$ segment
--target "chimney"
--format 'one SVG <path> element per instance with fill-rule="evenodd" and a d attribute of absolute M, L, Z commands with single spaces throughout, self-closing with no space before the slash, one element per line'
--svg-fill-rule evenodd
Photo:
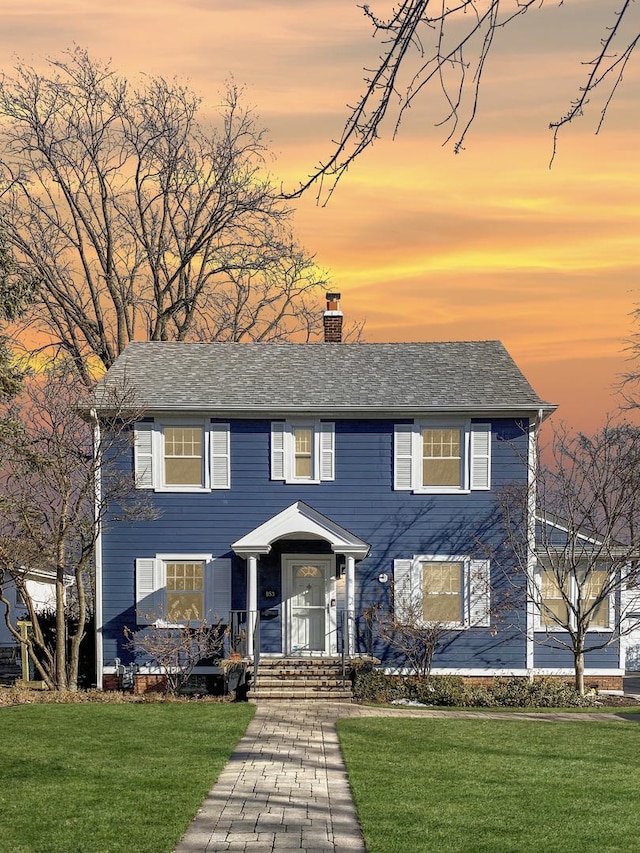
<path fill-rule="evenodd" d="M 326 292 L 327 307 L 323 314 L 324 332 L 324 343 L 342 343 L 342 333 L 343 315 L 340 309 L 340 300 L 341 294 L 334 292 Z"/>

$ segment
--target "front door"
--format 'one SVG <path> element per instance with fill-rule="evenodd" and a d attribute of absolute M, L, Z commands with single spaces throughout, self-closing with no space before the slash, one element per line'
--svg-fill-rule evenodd
<path fill-rule="evenodd" d="M 311 655 L 336 654 L 336 634 L 335 579 L 334 560 L 330 557 L 307 556 L 283 557 L 283 586 L 285 593 L 284 647 L 287 654 L 299 655 Z"/>

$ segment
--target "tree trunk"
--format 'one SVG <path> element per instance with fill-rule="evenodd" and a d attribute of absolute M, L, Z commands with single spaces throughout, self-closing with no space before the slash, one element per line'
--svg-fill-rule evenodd
<path fill-rule="evenodd" d="M 578 649 L 574 650 L 575 689 L 582 695 L 584 695 L 584 652 L 582 646 Z"/>
<path fill-rule="evenodd" d="M 61 690 L 66 689 L 67 685 L 66 660 L 66 629 L 65 606 L 65 591 L 63 578 L 64 574 L 62 567 L 59 567 L 57 572 L 56 587 L 56 627 L 55 650 L 55 679 L 56 689 Z"/>

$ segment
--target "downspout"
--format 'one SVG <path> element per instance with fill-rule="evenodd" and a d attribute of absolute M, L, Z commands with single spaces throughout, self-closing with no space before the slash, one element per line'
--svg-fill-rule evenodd
<path fill-rule="evenodd" d="M 96 411 L 94 407 L 90 411 L 90 417 L 93 428 L 94 458 L 94 524 L 97 530 L 96 534 L 94 554 L 95 566 L 95 621 L 96 683 L 97 689 L 102 690 L 104 673 L 103 664 L 103 643 L 102 622 L 103 618 L 102 597 L 102 559 L 101 492 L 101 464 L 99 460 L 101 441 L 101 433 Z"/>
<path fill-rule="evenodd" d="M 538 461 L 538 439 L 539 429 L 543 419 L 543 410 L 541 407 L 529 431 L 528 461 L 527 504 L 528 527 L 527 532 L 527 566 L 526 589 L 527 622 L 526 627 L 526 667 L 529 678 L 533 681 L 535 658 L 534 660 L 535 638 L 535 602 L 534 598 L 536 561 L 535 551 L 536 541 L 536 477 Z"/>

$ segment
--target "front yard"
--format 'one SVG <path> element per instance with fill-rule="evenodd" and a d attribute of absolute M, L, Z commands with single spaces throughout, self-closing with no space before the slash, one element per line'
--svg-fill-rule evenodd
<path fill-rule="evenodd" d="M 503 720 L 373 718 L 339 720 L 338 731 L 369 853 L 539 853 L 620 853 L 637 849 L 640 837 L 640 773 L 637 766 L 640 753 L 640 724 Z"/>
<path fill-rule="evenodd" d="M 184 831 L 248 725 L 255 708 L 245 704 L 190 703 L 186 704 L 66 705 L 31 705 L 3 708 L 0 712 L 2 739 L 0 767 L 0 850 L 10 853 L 86 853 L 93 850 L 108 853 L 169 853 Z"/>

